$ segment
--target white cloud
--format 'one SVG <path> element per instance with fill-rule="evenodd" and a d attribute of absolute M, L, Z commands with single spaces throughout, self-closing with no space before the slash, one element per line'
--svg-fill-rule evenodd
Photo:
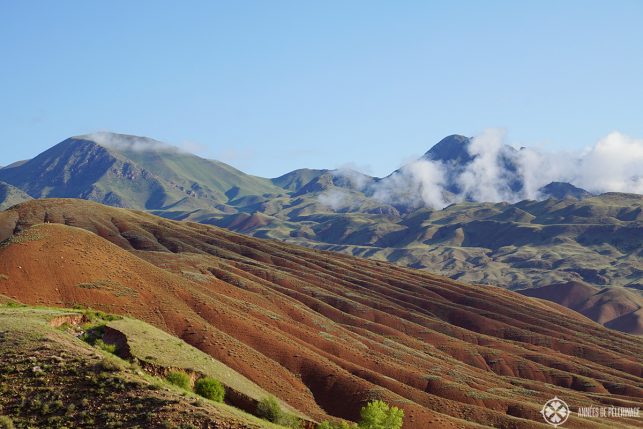
<path fill-rule="evenodd" d="M 102 146 L 109 147 L 118 150 L 139 152 L 150 151 L 173 152 L 181 152 L 182 150 L 178 147 L 149 138 L 129 135 L 106 132 L 97 132 L 89 134 L 78 136 L 74 138 L 89 140 L 94 142 Z"/>
<path fill-rule="evenodd" d="M 353 203 L 353 198 L 345 191 L 341 189 L 333 188 L 326 191 L 319 195 L 318 199 L 321 204 L 330 208 L 334 211 L 337 211 L 346 208 L 351 207 Z"/>
<path fill-rule="evenodd" d="M 502 155 L 508 152 L 503 142 L 506 131 L 498 129 L 487 129 L 480 135 L 473 138 L 469 144 L 468 151 L 474 159 L 457 178 L 457 182 L 460 186 L 464 197 L 477 201 L 499 201 L 512 199 L 512 192 L 506 174 L 506 170 L 502 164 Z"/>
<path fill-rule="evenodd" d="M 443 207 L 449 204 L 448 200 L 444 198 L 444 187 L 446 183 L 446 173 L 445 168 L 441 163 L 425 160 L 418 160 L 408 164 L 390 176 L 386 177 L 373 186 L 373 198 L 386 203 L 397 205 L 409 205 L 413 207 Z"/>
<path fill-rule="evenodd" d="M 505 201 L 513 202 L 525 199 L 542 199 L 538 189 L 552 182 L 567 182 L 594 193 L 615 192 L 643 193 L 643 139 L 635 139 L 614 131 L 593 145 L 577 152 L 550 152 L 527 148 L 516 151 L 505 144 L 505 131 L 491 128 L 472 139 L 467 151 L 475 159 L 459 171 L 450 172 L 455 175 L 453 179 L 461 191 L 456 194 L 446 193 L 450 167 L 441 163 L 423 160 L 411 162 L 395 173 L 372 186 L 373 197 L 383 202 L 414 207 L 423 206 L 434 208 L 442 208 L 449 204 L 465 200 L 494 202 Z M 505 164 L 508 159 L 518 168 L 515 173 L 508 171 Z M 512 185 L 517 180 L 523 184 L 522 188 L 512 190 Z"/>
<path fill-rule="evenodd" d="M 611 191 L 620 192 L 643 193 L 643 139 L 635 139 L 617 132 L 612 132 L 592 147 L 587 150 L 581 155 L 576 182 L 580 186 L 595 192 L 602 192 Z"/>
<path fill-rule="evenodd" d="M 74 137 L 80 139 L 90 140 L 102 146 L 109 147 L 118 150 L 125 151 L 142 152 L 149 151 L 175 153 L 191 153 L 191 154 L 207 152 L 207 147 L 194 141 L 184 141 L 177 145 L 173 145 L 145 137 L 114 133 L 105 131 L 93 133 Z"/>

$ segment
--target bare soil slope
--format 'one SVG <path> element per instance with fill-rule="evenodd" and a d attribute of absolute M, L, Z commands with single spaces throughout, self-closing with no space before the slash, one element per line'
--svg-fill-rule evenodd
<path fill-rule="evenodd" d="M 35 200 L 0 213 L 0 293 L 28 304 L 71 306 L 81 304 L 142 319 L 178 337 L 223 362 L 305 414 L 319 420 L 334 416 L 356 420 L 361 404 L 377 397 L 406 410 L 405 428 L 493 426 L 507 428 L 547 428 L 539 413 L 543 403 L 554 396 L 564 398 L 571 407 L 598 405 L 640 406 L 643 395 L 643 339 L 611 331 L 564 307 L 539 301 L 500 288 L 467 285 L 431 274 L 382 263 L 252 238 L 200 224 L 171 221 L 140 212 L 113 208 L 78 200 Z M 641 420 L 595 420 L 572 417 L 566 428 L 642 427 Z"/>

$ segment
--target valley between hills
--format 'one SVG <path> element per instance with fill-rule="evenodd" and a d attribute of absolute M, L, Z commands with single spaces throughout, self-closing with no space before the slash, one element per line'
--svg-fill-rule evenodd
<path fill-rule="evenodd" d="M 2 411 L 13 416 L 19 426 L 36 425 L 91 427 L 95 425 L 118 427 L 271 427 L 251 415 L 258 400 L 272 394 L 287 411 L 310 427 L 324 420 L 358 420 L 361 405 L 378 398 L 404 410 L 404 428 L 548 428 L 540 413 L 543 403 L 557 395 L 573 408 L 593 406 L 640 407 L 643 396 L 643 338 L 609 329 L 564 306 L 494 286 L 469 284 L 423 270 L 244 235 L 214 226 L 162 218 L 140 210 L 110 207 L 93 201 L 45 198 L 26 201 L 0 212 L 0 349 L 2 366 L 0 380 Z M 226 387 L 226 405 L 203 400 L 159 382 L 157 377 L 178 368 L 193 376 L 215 375 Z M 643 427 L 640 418 L 594 419 L 571 415 L 565 428 L 612 428 Z M 77 332 L 96 329 L 101 341 L 112 346 L 115 357 L 83 342 Z M 596 303 L 595 290 L 570 288 L 589 304 Z M 98 397 L 129 398 L 117 407 L 94 400 Z M 62 386 L 57 394 L 46 386 Z M 86 403 L 78 392 L 87 392 Z"/>

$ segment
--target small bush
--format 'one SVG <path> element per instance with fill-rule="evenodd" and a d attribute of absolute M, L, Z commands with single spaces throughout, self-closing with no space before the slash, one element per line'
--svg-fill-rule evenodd
<path fill-rule="evenodd" d="M 0 429 L 14 429 L 15 427 L 11 418 L 6 416 L 0 416 Z"/>
<path fill-rule="evenodd" d="M 298 429 L 302 427 L 302 421 L 297 417 L 283 411 L 278 401 L 273 397 L 266 397 L 259 402 L 257 409 L 257 416 L 269 421 L 289 428 Z"/>
<path fill-rule="evenodd" d="M 278 402 L 274 397 L 270 396 L 263 399 L 258 403 L 257 410 L 257 416 L 271 422 L 276 423 L 282 418 L 283 412 Z"/>
<path fill-rule="evenodd" d="M 94 344 L 94 346 L 100 349 L 109 353 L 114 354 L 116 351 L 116 345 L 114 344 L 110 344 L 106 343 L 101 339 L 97 339 Z"/>
<path fill-rule="evenodd" d="M 224 386 L 217 380 L 213 378 L 209 377 L 203 377 L 196 381 L 194 388 L 195 393 L 205 398 L 218 402 L 223 402 L 224 398 L 225 392 Z"/>
<path fill-rule="evenodd" d="M 303 423 L 301 419 L 291 414 L 285 413 L 284 413 L 278 423 L 279 424 L 286 427 L 293 429 L 299 429 L 303 428 Z"/>
<path fill-rule="evenodd" d="M 11 301 L 6 303 L 6 306 L 10 308 L 20 308 L 27 307 L 25 306 L 27 305 L 16 302 Z"/>
<path fill-rule="evenodd" d="M 118 358 L 109 356 L 105 356 L 96 366 L 96 370 L 101 372 L 113 373 L 125 370 L 124 366 Z M 107 376 L 103 373 L 100 378 L 104 378 Z M 98 378 L 93 382 L 98 383 Z"/>
<path fill-rule="evenodd" d="M 166 379 L 168 382 L 183 389 L 187 390 L 191 390 L 190 380 L 189 376 L 185 373 L 180 371 L 174 371 L 167 374 Z"/>

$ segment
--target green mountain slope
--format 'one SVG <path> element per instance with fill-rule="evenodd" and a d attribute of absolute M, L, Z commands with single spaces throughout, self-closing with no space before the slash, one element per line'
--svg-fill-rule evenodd
<path fill-rule="evenodd" d="M 300 189 L 312 180 L 329 171 L 327 170 L 305 169 L 298 169 L 283 175 L 277 178 L 272 179 L 272 183 L 288 191 L 297 191 Z"/>
<path fill-rule="evenodd" d="M 235 211 L 227 205 L 242 196 L 278 193 L 282 190 L 268 180 L 247 175 L 223 163 L 207 160 L 182 152 L 154 140 L 140 137 L 111 134 L 100 134 L 90 136 L 81 136 L 68 139 L 26 162 L 13 167 L 0 170 L 0 179 L 12 184 L 36 198 L 55 197 L 66 197 L 87 199 L 115 206 L 151 210 L 183 210 L 188 211 L 206 208 L 215 212 Z"/>

